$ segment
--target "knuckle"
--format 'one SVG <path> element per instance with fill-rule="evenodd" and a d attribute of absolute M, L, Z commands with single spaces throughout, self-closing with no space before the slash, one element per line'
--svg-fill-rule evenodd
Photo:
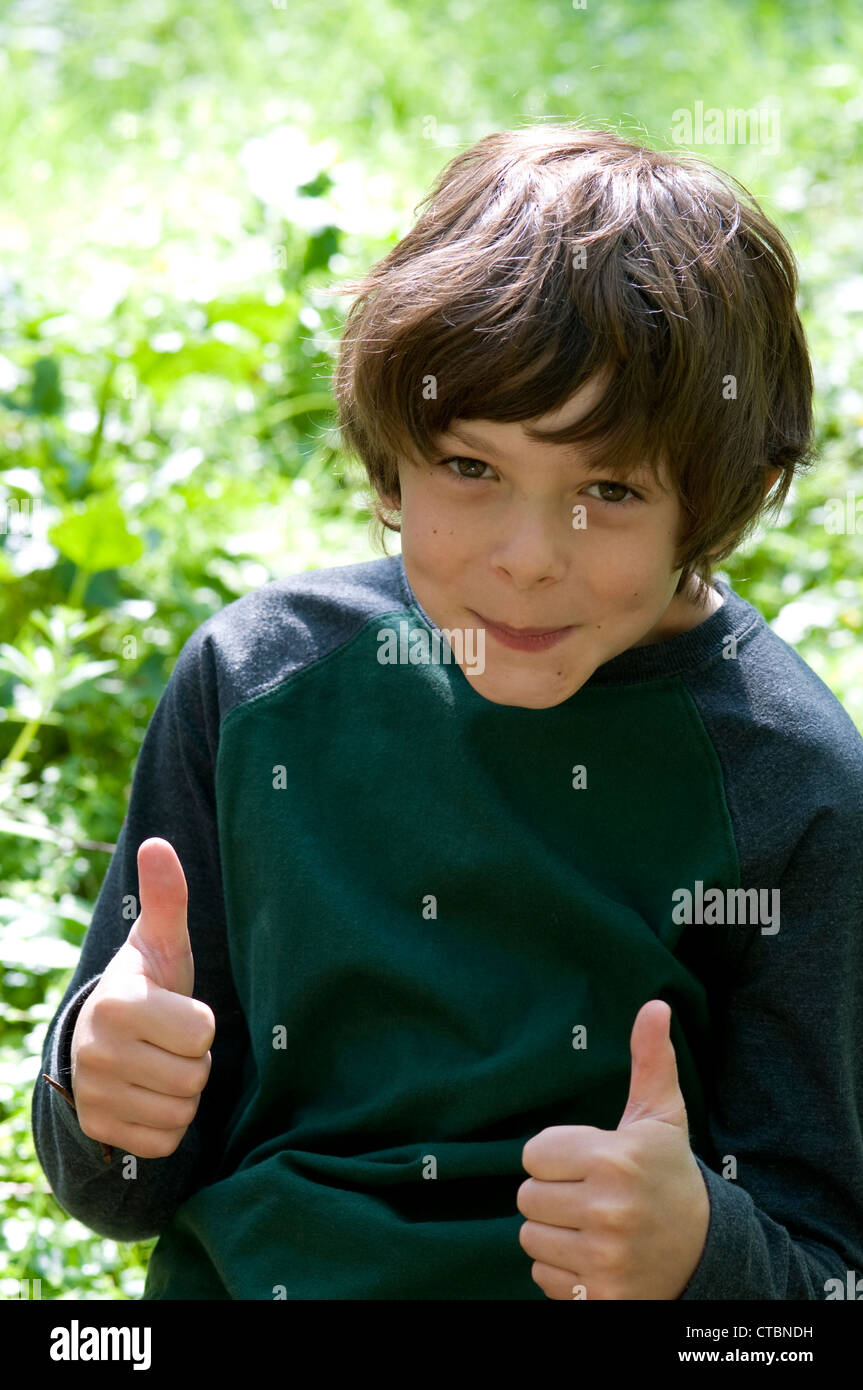
<path fill-rule="evenodd" d="M 135 1146 L 135 1151 L 139 1157 L 155 1159 L 170 1156 L 178 1146 L 183 1133 L 173 1130 L 154 1130 L 137 1140 Z"/>
<path fill-rule="evenodd" d="M 192 1097 L 199 1098 L 208 1083 L 211 1067 L 211 1061 L 207 1060 L 197 1069 L 192 1082 L 192 1088 L 189 1093 Z M 209 1059 L 209 1052 L 206 1057 Z"/>
<path fill-rule="evenodd" d="M 519 1242 L 523 1250 L 527 1253 L 532 1254 L 533 1252 L 531 1248 L 532 1242 L 532 1231 L 533 1223 L 526 1222 L 520 1227 L 518 1235 Z"/>
<path fill-rule="evenodd" d="M 176 1108 L 177 1123 L 187 1129 L 195 1117 L 199 1103 L 199 1096 L 196 1096 L 180 1100 Z"/>
<path fill-rule="evenodd" d="M 186 1104 L 198 1098 L 202 1088 L 199 1084 L 198 1076 L 194 1071 L 183 1072 L 183 1077 L 176 1082 L 174 1094 Z"/>
<path fill-rule="evenodd" d="M 73 1066 L 73 1079 L 72 1088 L 77 1107 L 82 1101 L 91 1106 L 103 1100 L 110 1061 L 109 1057 L 97 1042 L 87 1042 L 80 1047 Z"/>
<path fill-rule="evenodd" d="M 530 1215 L 530 1211 L 535 1188 L 535 1180 L 528 1179 L 522 1183 L 518 1189 L 516 1201 L 517 1209 L 526 1217 Z"/>
<path fill-rule="evenodd" d="M 196 1055 L 202 1057 L 207 1053 L 213 1041 L 215 1034 L 214 1016 L 208 1006 L 200 1004 L 198 1008 L 190 1019 L 189 1030 L 190 1043 Z"/>
<path fill-rule="evenodd" d="M 632 1210 L 630 1204 L 625 1202 L 607 1202 L 598 1209 L 596 1214 L 598 1219 L 607 1231 L 614 1233 L 621 1233 L 630 1226 L 632 1219 Z"/>
<path fill-rule="evenodd" d="M 90 1018 L 94 1029 L 102 1030 L 107 1029 L 114 1029 L 122 1020 L 128 1008 L 128 1003 L 126 999 L 115 993 L 109 992 L 98 994 L 94 992 L 90 1014 Z"/>
<path fill-rule="evenodd" d="M 142 1158 L 155 1158 L 166 1157 L 173 1153 L 176 1146 L 172 1130 L 164 1133 L 154 1132 L 150 1135 L 136 1140 L 133 1152 Z"/>
<path fill-rule="evenodd" d="M 194 1118 L 198 1104 L 198 1097 L 188 1097 L 175 1094 L 161 1096 L 158 1111 L 158 1118 L 151 1119 L 150 1123 L 171 1131 L 178 1129 L 184 1132 Z"/>
<path fill-rule="evenodd" d="M 155 1157 L 167 1157 L 174 1153 L 179 1146 L 185 1133 L 185 1129 L 179 1129 L 177 1130 L 165 1131 L 155 1146 L 156 1152 L 152 1155 Z"/>
<path fill-rule="evenodd" d="M 113 1143 L 110 1127 L 108 1127 L 95 1115 L 86 1110 L 82 1113 L 79 1108 L 78 1115 L 79 1125 L 83 1134 L 89 1138 L 98 1142 L 109 1144 Z"/>
<path fill-rule="evenodd" d="M 179 1127 L 186 1124 L 188 1101 L 175 1094 L 149 1092 L 142 1102 L 138 1102 L 136 1110 L 129 1113 L 128 1119 L 141 1126 L 160 1133 L 164 1131 L 172 1132 Z"/>
<path fill-rule="evenodd" d="M 75 1088 L 77 1093 L 86 1071 L 93 1068 L 100 1055 L 100 1050 L 97 1043 L 90 1037 L 86 1036 L 76 1042 L 75 1055 Z"/>

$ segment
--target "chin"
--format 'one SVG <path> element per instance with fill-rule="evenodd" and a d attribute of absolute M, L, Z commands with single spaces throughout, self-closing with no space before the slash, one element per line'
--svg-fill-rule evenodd
<path fill-rule="evenodd" d="M 543 709 L 555 707 L 566 700 L 580 688 L 580 683 L 554 686 L 548 682 L 524 681 L 525 682 L 488 680 L 484 677 L 472 677 L 465 672 L 466 679 L 476 692 L 489 702 L 501 705 L 535 709 Z"/>

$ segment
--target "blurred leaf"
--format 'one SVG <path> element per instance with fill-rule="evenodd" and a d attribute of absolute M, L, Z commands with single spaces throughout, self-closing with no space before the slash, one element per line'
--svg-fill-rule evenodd
<path fill-rule="evenodd" d="M 9 644 L 3 642 L 0 646 L 0 670 L 5 670 L 25 683 L 29 685 L 38 681 L 40 673 L 35 663 L 27 658 L 23 653 Z"/>
<path fill-rule="evenodd" d="M 282 301 L 274 305 L 269 304 L 258 294 L 249 293 L 232 299 L 217 297 L 205 304 L 210 324 L 222 321 L 234 322 L 254 333 L 263 341 L 277 341 L 285 331 L 293 326 L 302 305 L 301 296 L 287 293 Z"/>
<path fill-rule="evenodd" d="M 59 414 L 63 405 L 63 395 L 60 382 L 60 365 L 52 358 L 39 358 L 34 365 L 34 373 L 31 391 L 31 408 L 36 414 L 45 416 Z"/>
<path fill-rule="evenodd" d="M 48 531 L 49 538 L 62 554 L 84 569 L 93 572 L 131 565 L 143 554 L 144 546 L 141 539 L 129 531 L 120 504 L 115 496 L 102 494 L 76 506 L 74 510 Z"/>
<path fill-rule="evenodd" d="M 341 229 L 333 226 L 327 226 L 318 233 L 309 238 L 306 248 L 303 261 L 303 274 L 307 275 L 317 270 L 328 267 L 331 258 L 339 251 L 341 242 Z"/>
<path fill-rule="evenodd" d="M 61 676 L 60 687 L 63 693 L 94 679 L 98 676 L 119 668 L 120 663 L 113 660 L 85 662 L 78 666 L 74 666 Z"/>
<path fill-rule="evenodd" d="M 140 378 L 159 400 L 164 400 L 171 387 L 182 378 L 194 374 L 221 376 L 237 384 L 253 381 L 260 358 L 260 349 L 240 349 L 213 339 L 197 342 L 187 342 L 175 352 L 157 351 L 147 343 L 138 348 L 132 359 Z"/>

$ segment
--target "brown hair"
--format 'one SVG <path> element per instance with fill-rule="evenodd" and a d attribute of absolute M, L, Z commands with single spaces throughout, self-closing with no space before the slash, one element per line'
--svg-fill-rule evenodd
<path fill-rule="evenodd" d="M 693 155 L 648 149 L 613 132 L 556 124 L 490 134 L 450 160 L 419 207 L 427 208 L 409 233 L 361 279 L 339 284 L 337 292 L 357 295 L 345 322 L 333 383 L 343 446 L 361 459 L 377 497 L 371 500 L 384 551 L 385 530 L 401 530 L 381 499 L 400 500 L 397 460 L 435 455 L 433 437 L 457 418 L 523 422 L 558 408 L 597 370 L 609 370 L 607 390 L 576 426 L 529 435 L 558 444 L 580 444 L 587 462 L 601 461 L 622 479 L 641 462 L 656 472 L 664 461 L 683 510 L 684 531 L 677 557 L 681 590 L 690 574 L 709 584 L 714 565 L 733 551 L 766 511 L 779 512 L 797 468 L 811 464 L 813 378 L 804 332 L 795 306 L 797 274 L 791 247 L 743 185 Z M 782 471 L 766 498 L 769 469 Z"/>

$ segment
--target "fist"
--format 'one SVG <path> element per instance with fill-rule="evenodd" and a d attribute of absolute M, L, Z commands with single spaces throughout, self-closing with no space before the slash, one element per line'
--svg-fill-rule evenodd
<path fill-rule="evenodd" d="M 517 1207 L 526 1219 L 519 1232 L 520 1245 L 533 1259 L 532 1276 L 550 1299 L 677 1300 L 700 1262 L 709 1229 L 710 1207 L 706 1185 L 689 1144 L 688 1125 L 670 1033 L 671 1009 L 662 1000 L 650 1000 L 639 1010 L 631 1034 L 632 1071 L 627 1105 L 615 1132 L 588 1126 L 552 1126 L 540 1132 L 524 1145 L 522 1163 L 531 1176 L 518 1190 Z"/>
<path fill-rule="evenodd" d="M 143 1158 L 166 1157 L 176 1150 L 194 1117 L 211 1068 L 210 1048 L 215 1034 L 215 1019 L 208 1005 L 191 997 L 194 984 L 194 966 L 187 924 L 187 885 L 179 859 L 168 841 L 152 837 L 139 846 L 138 863 L 141 910 L 124 944 L 108 964 L 94 990 L 85 1001 L 76 1022 L 71 1045 L 72 1089 L 80 1127 L 87 1136 Z"/>

